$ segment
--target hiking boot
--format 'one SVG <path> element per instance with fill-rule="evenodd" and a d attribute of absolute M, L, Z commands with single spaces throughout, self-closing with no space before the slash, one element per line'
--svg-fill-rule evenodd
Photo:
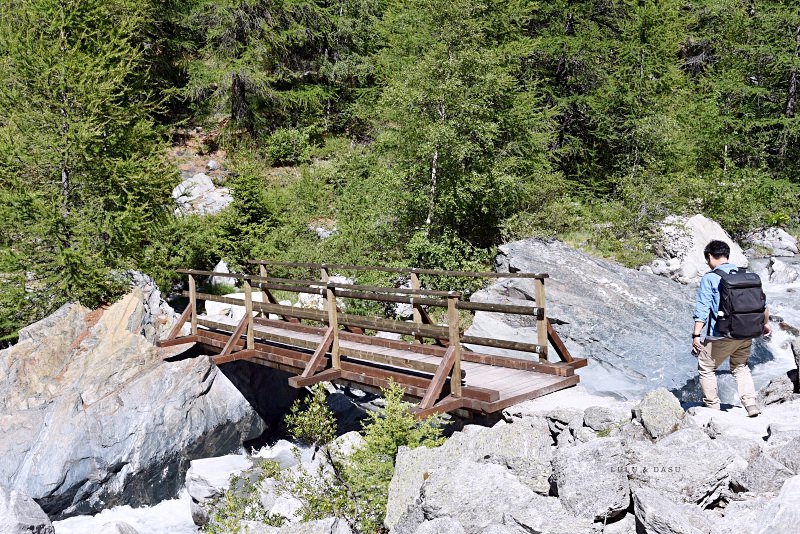
<path fill-rule="evenodd" d="M 750 417 L 755 417 L 759 415 L 761 413 L 759 409 L 755 404 L 750 404 L 752 405 L 746 405 L 745 408 L 747 412 L 747 416 Z"/>

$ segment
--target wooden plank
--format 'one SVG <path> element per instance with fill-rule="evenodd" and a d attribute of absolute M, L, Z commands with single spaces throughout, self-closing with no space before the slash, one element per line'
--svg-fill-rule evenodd
<path fill-rule="evenodd" d="M 485 402 L 493 402 L 500 399 L 500 392 L 494 389 L 490 389 L 482 387 L 470 386 L 462 386 L 462 397 L 473 399 Z"/>
<path fill-rule="evenodd" d="M 334 331 L 333 327 L 329 327 L 319 345 L 306 366 L 301 376 L 305 378 L 309 377 L 315 373 L 319 367 L 322 360 L 333 342 Z"/>
<path fill-rule="evenodd" d="M 416 418 L 420 419 L 424 419 L 436 414 L 452 411 L 459 409 L 464 405 L 464 399 L 462 398 L 449 395 L 434 405 L 426 408 L 419 407 L 410 409 Z"/>
<path fill-rule="evenodd" d="M 236 345 L 241 342 L 241 337 L 249 322 L 247 316 L 244 316 L 240 321 L 236 328 L 231 335 L 228 341 L 222 351 L 220 355 L 225 356 L 231 353 Z"/>
<path fill-rule="evenodd" d="M 547 327 L 547 334 L 548 340 L 553 346 L 560 359 L 565 362 L 573 362 L 574 360 L 566 346 L 563 342 L 558 334 L 553 327 L 549 320 L 545 319 Z"/>
<path fill-rule="evenodd" d="M 327 381 L 332 381 L 341 377 L 342 371 L 338 369 L 328 369 L 307 377 L 299 376 L 289 377 L 288 382 L 291 387 L 298 388 L 304 387 Z"/>
<path fill-rule="evenodd" d="M 474 311 L 481 311 L 522 315 L 527 315 L 540 317 L 544 317 L 544 308 L 536 306 L 511 305 L 505 304 L 477 302 L 459 301 L 456 308 L 460 309 Z"/>
<path fill-rule="evenodd" d="M 408 273 L 427 274 L 445 276 L 453 276 L 489 278 L 546 278 L 550 275 L 543 273 L 518 273 L 477 272 L 459 271 L 450 271 L 431 269 L 384 267 L 347 265 L 337 264 L 301 263 L 269 261 L 267 260 L 249 260 L 248 263 L 255 264 L 271 265 L 301 268 L 316 269 L 320 268 L 324 265 L 330 269 L 361 271 L 370 271 L 400 273 Z"/>
<path fill-rule="evenodd" d="M 253 349 L 254 337 L 253 310 L 252 289 L 249 281 L 244 281 L 245 297 L 245 318 L 247 319 L 246 346 L 247 349 Z"/>
<path fill-rule="evenodd" d="M 155 346 L 163 348 L 180 345 L 183 344 L 194 343 L 198 341 L 198 336 L 189 335 L 178 338 L 166 340 L 158 341 Z"/>
<path fill-rule="evenodd" d="M 461 397 L 461 381 L 457 378 L 461 376 L 461 350 L 460 333 L 458 312 L 456 308 L 457 297 L 448 297 L 448 327 L 449 331 L 448 338 L 450 347 L 454 349 L 454 360 L 452 368 L 451 394 L 455 397 Z"/>
<path fill-rule="evenodd" d="M 197 298 L 196 283 L 194 277 L 190 275 L 188 278 L 189 282 L 189 307 L 192 311 L 190 315 L 191 321 L 191 335 L 197 335 Z"/>
<path fill-rule="evenodd" d="M 420 410 L 426 410 L 432 407 L 440 395 L 443 387 L 456 361 L 456 348 L 451 346 L 448 350 L 445 356 L 438 367 L 424 396 L 419 404 Z"/>
<path fill-rule="evenodd" d="M 178 320 L 173 327 L 170 332 L 166 339 L 167 340 L 171 340 L 176 338 L 183 326 L 186 322 L 192 309 L 191 306 L 187 306 L 182 313 Z"/>
<path fill-rule="evenodd" d="M 537 318 L 537 345 L 542 348 L 536 351 L 540 354 L 540 359 L 547 360 L 548 345 L 548 333 L 546 325 L 546 318 L 543 313 L 541 318 Z M 545 310 L 545 292 L 544 279 L 536 279 L 534 281 L 536 305 L 543 310 Z"/>
<path fill-rule="evenodd" d="M 543 346 L 538 344 L 523 343 L 506 340 L 501 340 L 490 338 L 471 336 L 463 336 L 460 341 L 465 344 L 471 344 L 511 350 L 541 354 L 545 354 L 545 350 Z"/>
<path fill-rule="evenodd" d="M 248 360 L 255 357 L 259 356 L 259 351 L 252 349 L 246 349 L 225 355 L 221 355 L 213 356 L 212 360 L 215 365 L 219 365 L 230 362 L 240 360 Z"/>

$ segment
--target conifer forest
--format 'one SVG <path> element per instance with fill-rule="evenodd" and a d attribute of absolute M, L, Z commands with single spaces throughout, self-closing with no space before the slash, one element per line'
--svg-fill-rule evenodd
<path fill-rule="evenodd" d="M 221 258 L 240 271 L 249 270 L 248 259 L 491 270 L 496 245 L 529 237 L 556 238 L 635 268 L 656 255 L 650 238 L 653 227 L 670 214 L 706 214 L 735 236 L 761 227 L 782 226 L 797 236 L 800 196 L 800 2 L 788 0 L 2 0 L 0 26 L 0 340 L 14 341 L 18 330 L 72 300 L 93 307 L 113 301 L 129 288 L 123 273 L 134 269 L 151 275 L 165 292 L 174 288 L 177 268 L 211 269 Z M 174 154 L 190 138 L 198 140 L 194 153 L 223 155 L 232 204 L 216 214 L 176 214 L 172 191 L 181 181 Z M 324 240 L 310 229 L 316 224 L 331 230 Z"/>

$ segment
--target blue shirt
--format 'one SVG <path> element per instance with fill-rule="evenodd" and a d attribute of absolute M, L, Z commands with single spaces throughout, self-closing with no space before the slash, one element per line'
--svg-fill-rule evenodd
<path fill-rule="evenodd" d="M 720 337 L 716 324 L 716 317 L 718 313 L 720 297 L 719 292 L 719 288 L 721 277 L 713 272 L 708 272 L 702 278 L 698 290 L 696 305 L 693 318 L 695 322 L 701 322 L 706 323 L 703 330 L 703 334 L 708 332 L 708 323 L 710 320 L 712 337 Z M 726 263 L 716 267 L 728 273 L 734 270 L 739 270 L 737 266 L 731 263 Z"/>
<path fill-rule="evenodd" d="M 717 330 L 717 313 L 719 313 L 719 283 L 722 278 L 716 273 L 710 272 L 703 275 L 700 281 L 700 287 L 697 288 L 697 303 L 694 308 L 694 318 L 695 322 L 706 323 L 703 328 L 704 334 L 708 332 L 708 322 L 711 321 L 711 336 L 715 337 L 719 337 L 719 330 Z M 724 263 L 716 268 L 729 273 L 739 268 L 731 263 Z"/>

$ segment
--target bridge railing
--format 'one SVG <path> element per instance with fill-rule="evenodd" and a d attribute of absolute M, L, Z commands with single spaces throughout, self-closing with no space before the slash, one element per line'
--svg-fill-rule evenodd
<path fill-rule="evenodd" d="M 420 344 L 427 339 L 447 348 L 438 366 L 397 358 L 378 363 L 403 367 L 404 363 L 418 371 L 420 365 L 428 365 L 422 371 L 432 374 L 431 386 L 419 405 L 423 409 L 431 408 L 445 384 L 449 379 L 451 395 L 457 399 L 462 393 L 462 360 L 516 367 L 522 360 L 462 351 L 462 343 L 532 353 L 538 355 L 538 363 L 526 362 L 527 366 L 543 372 L 568 376 L 579 366 L 585 365 L 585 360 L 574 360 L 553 330 L 546 317 L 544 282 L 548 275 L 533 273 L 518 273 L 470 272 L 329 264 L 270 262 L 258 260 L 251 262 L 259 266 L 259 275 L 255 275 L 184 269 L 177 271 L 188 276 L 188 290 L 183 293 L 189 300 L 189 304 L 163 346 L 198 340 L 198 325 L 217 329 L 226 326 L 198 317 L 198 301 L 211 301 L 244 307 L 244 314 L 215 360 L 221 363 L 236 358 L 233 354 L 242 343 L 241 338 L 245 336 L 244 350 L 254 351 L 255 323 L 254 314 L 276 315 L 284 321 L 299 323 L 303 319 L 327 326 L 321 342 L 299 376 L 289 380 L 296 387 L 313 383 L 327 377 L 332 379 L 343 374 L 339 343 L 340 327 L 352 333 L 363 334 L 364 330 L 385 331 L 411 336 Z M 429 290 L 421 287 L 419 275 L 433 276 L 499 278 L 525 278 L 534 280 L 535 306 L 466 301 L 461 292 Z M 536 343 L 463 335 L 459 327 L 459 310 L 527 315 L 535 318 L 537 330 Z M 342 312 L 337 305 L 337 297 L 387 303 L 409 304 L 413 311 L 413 321 L 409 322 Z M 384 287 L 333 282 L 329 272 L 337 271 L 373 271 L 409 274 L 412 288 Z M 230 278 L 240 281 L 244 291 L 244 300 L 198 291 L 197 278 L 214 276 Z M 308 309 L 279 303 L 272 291 L 321 295 L 323 303 L 322 309 Z M 310 269 L 319 269 L 320 280 L 273 277 L 268 276 L 268 266 Z M 427 308 L 446 309 L 447 325 L 438 325 L 428 313 Z M 548 341 L 552 343 L 562 363 L 556 364 L 548 362 Z M 191 325 L 191 336 L 176 339 L 176 335 L 188 320 Z M 329 353 L 331 369 L 319 372 Z M 253 289 L 262 291 L 262 301 L 253 300 Z M 263 325 L 259 336 L 264 337 Z"/>

